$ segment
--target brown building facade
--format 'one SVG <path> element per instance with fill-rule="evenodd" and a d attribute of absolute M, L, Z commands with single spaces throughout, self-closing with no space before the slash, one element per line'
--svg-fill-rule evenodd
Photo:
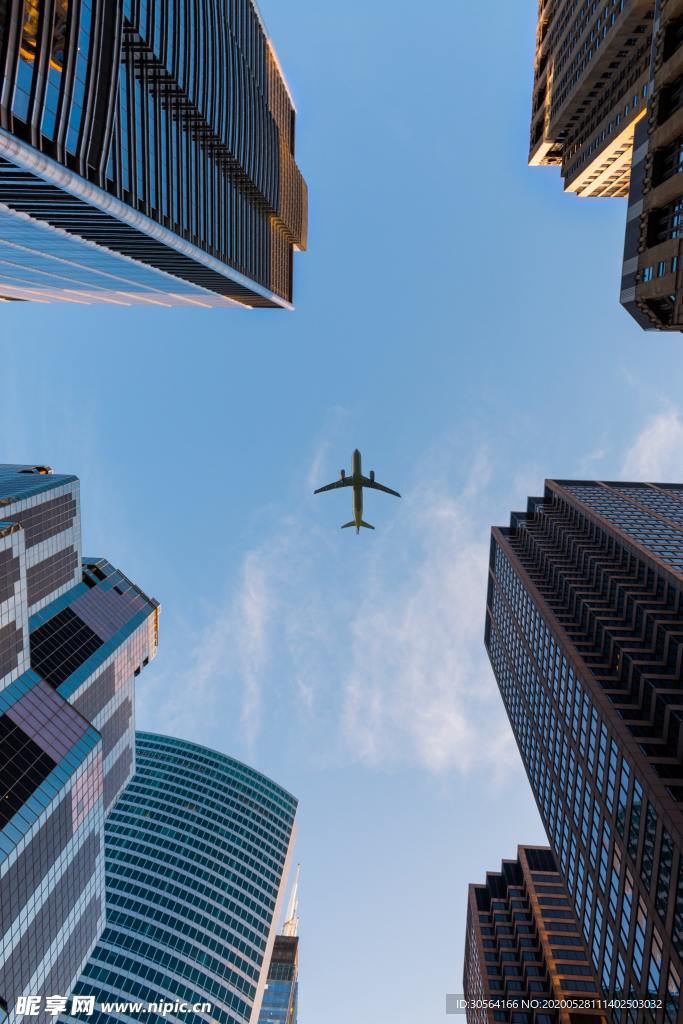
<path fill-rule="evenodd" d="M 530 498 L 526 513 L 513 513 L 509 528 L 493 528 L 486 620 L 485 644 L 560 874 L 569 893 L 603 994 L 661 1001 L 661 1012 L 643 1010 L 636 1017 L 611 1012 L 616 1021 L 679 1022 L 683 960 L 683 709 L 679 692 L 683 675 L 683 486 L 547 480 L 543 497 Z"/>
<path fill-rule="evenodd" d="M 628 194 L 634 128 L 645 115 L 655 0 L 603 0 L 599 4 L 572 0 L 539 0 L 529 161 L 533 165 L 560 165 L 565 188 L 582 196 L 624 196 Z"/>
<path fill-rule="evenodd" d="M 558 1001 L 599 999 L 599 989 L 573 911 L 551 850 L 547 848 L 519 846 L 517 860 L 503 861 L 500 872 L 487 874 L 485 885 L 469 885 L 464 973 L 464 994 L 476 1004 L 467 1011 L 468 1024 L 511 1021 L 538 1024 L 602 1024 L 606 1019 L 599 1011 L 584 1009 L 571 1012 L 546 1005 Z M 493 1005 L 477 1007 L 479 1000 Z"/>
<path fill-rule="evenodd" d="M 625 197 L 629 198 L 620 302 L 645 330 L 683 330 L 683 283 L 679 252 L 683 225 L 683 0 L 539 0 L 529 156 L 530 165 L 559 165 L 565 189 L 583 197 Z"/>
<path fill-rule="evenodd" d="M 661 0 L 656 11 L 648 116 L 637 128 L 628 212 L 621 301 L 644 329 L 683 330 L 683 282 L 680 269 L 680 249 L 683 230 L 683 68 L 683 2 L 679 0 Z"/>

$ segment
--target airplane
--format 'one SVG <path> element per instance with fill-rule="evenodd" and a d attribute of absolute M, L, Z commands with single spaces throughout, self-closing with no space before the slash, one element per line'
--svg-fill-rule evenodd
<path fill-rule="evenodd" d="M 355 527 L 358 536 L 361 527 L 374 530 L 374 526 L 363 520 L 363 487 L 376 489 L 400 498 L 401 494 L 375 481 L 375 471 L 370 471 L 370 477 L 363 476 L 362 471 L 361 452 L 357 449 L 353 451 L 351 476 L 347 476 L 343 468 L 339 480 L 315 490 L 314 495 L 330 490 L 343 487 L 353 487 L 353 520 L 345 524 L 341 528 Z"/>

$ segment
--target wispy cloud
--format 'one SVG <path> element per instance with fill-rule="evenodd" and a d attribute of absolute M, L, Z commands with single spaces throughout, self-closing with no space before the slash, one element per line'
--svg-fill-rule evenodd
<path fill-rule="evenodd" d="M 512 747 L 509 729 L 498 714 L 497 690 L 482 646 L 488 558 L 488 527 L 478 515 L 481 495 L 489 483 L 490 465 L 484 449 L 477 454 L 459 495 L 421 482 L 408 497 L 399 526 L 386 537 L 365 598 L 351 624 L 351 667 L 344 679 L 343 729 L 346 741 L 356 757 L 369 764 L 415 763 L 436 774 L 455 769 L 467 773 L 475 763 L 488 771 L 506 761 Z M 398 574 L 391 573 L 392 551 L 399 542 L 399 528 L 411 556 Z"/>
<path fill-rule="evenodd" d="M 236 633 L 234 647 L 237 654 L 244 690 L 241 717 L 246 739 L 249 744 L 253 743 L 260 729 L 262 704 L 261 681 L 269 658 L 268 636 L 269 618 L 273 611 L 274 601 L 268 576 L 268 567 L 256 554 L 252 553 L 244 560 L 241 583 L 232 613 L 232 627 L 230 631 Z"/>
<path fill-rule="evenodd" d="M 261 728 L 263 703 L 262 684 L 272 656 L 272 631 L 278 608 L 276 567 L 282 561 L 284 540 L 279 537 L 244 555 L 236 585 L 227 593 L 223 602 L 206 615 L 204 628 L 198 634 L 175 638 L 175 659 L 146 686 L 141 688 L 139 696 L 139 716 L 141 721 L 154 720 L 156 728 L 186 735 L 200 733 L 209 722 L 215 728 L 230 732 L 248 748 L 256 741 Z"/>
<path fill-rule="evenodd" d="M 597 464 L 604 462 L 608 455 L 607 447 L 599 446 L 592 450 L 579 459 L 579 472 L 582 477 L 589 473 L 594 471 Z"/>
<path fill-rule="evenodd" d="M 279 518 L 276 529 L 243 557 L 235 584 L 183 658 L 155 684 L 141 689 L 141 719 L 153 714 L 166 730 L 206 735 L 207 721 L 230 732 L 229 743 L 242 743 L 248 750 L 285 723 L 310 758 L 359 761 L 376 767 L 415 765 L 434 774 L 470 770 L 476 764 L 492 775 L 515 760 L 512 739 L 483 647 L 483 637 L 490 517 L 491 460 L 484 446 L 475 451 L 464 474 L 458 464 L 463 451 L 437 452 L 424 460 L 424 476 L 411 482 L 401 504 L 389 505 L 382 530 L 359 540 L 325 530 L 301 516 Z M 324 452 L 317 452 L 302 480 L 329 473 Z"/>
<path fill-rule="evenodd" d="M 622 477 L 626 479 L 654 481 L 679 481 L 682 475 L 683 459 L 683 420 L 678 409 L 671 407 L 656 414 L 650 418 L 627 451 L 622 466 Z"/>

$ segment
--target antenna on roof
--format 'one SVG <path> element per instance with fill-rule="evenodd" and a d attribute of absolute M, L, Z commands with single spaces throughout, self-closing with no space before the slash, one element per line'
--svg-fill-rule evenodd
<path fill-rule="evenodd" d="M 283 928 L 283 935 L 292 937 L 296 937 L 298 933 L 299 920 L 298 913 L 298 893 L 301 867 L 300 863 L 297 867 L 295 878 L 287 910 L 286 919 Z"/>

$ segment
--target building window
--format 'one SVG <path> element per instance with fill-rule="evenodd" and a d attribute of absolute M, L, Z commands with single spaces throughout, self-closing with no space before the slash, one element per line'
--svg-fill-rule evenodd
<path fill-rule="evenodd" d="M 661 89 L 658 110 L 658 123 L 661 125 L 679 109 L 683 103 L 683 75 Z"/>
<path fill-rule="evenodd" d="M 641 981 L 644 962 L 645 944 L 645 937 L 647 929 L 647 908 L 642 898 L 639 898 L 636 919 L 636 925 L 634 931 L 633 964 L 634 974 L 639 985 Z"/>
<path fill-rule="evenodd" d="M 683 857 L 681 857 L 679 866 L 675 906 L 674 910 L 673 935 L 674 945 L 679 956 L 683 956 Z"/>
<path fill-rule="evenodd" d="M 648 248 L 668 240 L 680 237 L 683 227 L 683 197 L 679 197 L 662 207 L 652 211 L 648 220 L 647 241 Z"/>
<path fill-rule="evenodd" d="M 678 1020 L 678 1013 L 680 1002 L 680 978 L 674 966 L 670 965 L 669 970 L 665 1003 L 665 1018 L 668 1024 L 675 1024 Z"/>
<path fill-rule="evenodd" d="M 662 958 L 662 946 L 661 939 L 656 929 L 653 929 L 650 960 L 648 976 L 648 994 L 654 996 L 658 994 L 661 976 Z"/>
<path fill-rule="evenodd" d="M 673 840 L 667 831 L 663 830 L 661 840 L 655 900 L 657 910 L 661 918 L 665 923 L 668 907 L 668 896 L 671 878 L 673 857 Z"/>
<path fill-rule="evenodd" d="M 648 801 L 645 823 L 643 849 L 641 869 L 641 876 L 648 890 L 650 889 L 653 868 L 655 840 L 657 825 L 657 820 L 656 813 L 652 804 Z"/>

